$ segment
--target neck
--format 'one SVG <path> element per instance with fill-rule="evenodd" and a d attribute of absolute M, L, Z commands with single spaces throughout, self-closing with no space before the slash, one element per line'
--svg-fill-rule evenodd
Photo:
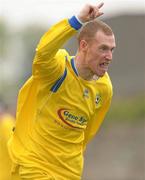
<path fill-rule="evenodd" d="M 75 58 L 75 62 L 76 68 L 80 77 L 88 81 L 95 80 L 99 79 L 98 78 L 98 76 L 93 74 L 88 67 L 87 63 L 86 65 L 85 57 L 82 58 L 80 54 L 77 54 Z"/>

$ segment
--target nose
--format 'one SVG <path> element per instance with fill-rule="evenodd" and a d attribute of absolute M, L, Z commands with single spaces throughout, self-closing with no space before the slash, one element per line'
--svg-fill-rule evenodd
<path fill-rule="evenodd" d="M 106 54 L 105 58 L 110 61 L 112 60 L 112 51 L 108 51 Z"/>

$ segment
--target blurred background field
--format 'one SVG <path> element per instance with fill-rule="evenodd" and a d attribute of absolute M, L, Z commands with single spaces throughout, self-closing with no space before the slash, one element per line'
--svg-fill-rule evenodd
<path fill-rule="evenodd" d="M 104 15 L 101 19 L 109 24 L 112 28 L 116 36 L 117 47 L 114 53 L 114 57 L 109 72 L 113 85 L 114 94 L 111 107 L 99 132 L 95 138 L 89 145 L 86 153 L 85 154 L 85 164 L 83 176 L 83 180 L 145 180 L 145 98 L 145 20 L 145 11 L 137 11 L 135 10 L 128 13 L 122 9 L 118 14 L 113 13 L 111 16 Z M 44 24 L 44 16 L 38 18 L 39 11 L 36 17 L 33 15 L 36 19 L 30 21 L 22 19 L 22 22 L 17 24 L 17 19 L 10 20 L 6 15 L 6 9 L 1 10 L 0 23 L 0 101 L 1 111 L 7 111 L 15 116 L 16 103 L 18 91 L 27 78 L 31 75 L 31 68 L 36 46 L 44 32 L 57 20 L 52 18 L 49 14 Z M 75 54 L 77 45 L 76 37 L 70 40 L 64 47 L 73 55 Z M 67 2 L 63 1 L 64 7 L 62 11 L 67 7 Z M 73 4 L 77 5 L 77 1 L 69 1 Z M 129 9 L 133 3 L 131 0 L 128 9 Z M 28 7 L 34 8 L 30 2 Z M 67 11 L 68 15 L 72 15 L 71 11 Z M 117 2 L 113 7 L 117 6 Z M 13 13 L 11 18 L 14 18 Z M 144 4 L 141 5 L 145 8 Z M 108 12 L 109 6 L 106 11 Z M 21 14 L 17 14 L 19 17 Z M 48 9 L 50 11 L 49 6 Z"/>

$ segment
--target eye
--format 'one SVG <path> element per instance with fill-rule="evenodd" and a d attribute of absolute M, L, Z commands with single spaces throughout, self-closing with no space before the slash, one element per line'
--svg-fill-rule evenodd
<path fill-rule="evenodd" d="M 108 51 L 109 50 L 108 46 L 104 46 L 106 45 L 100 47 L 101 52 L 102 51 Z"/>
<path fill-rule="evenodd" d="M 114 52 L 114 48 L 112 48 L 111 50 L 112 54 Z"/>
<path fill-rule="evenodd" d="M 105 52 L 106 53 L 110 51 L 113 53 L 114 51 L 114 47 L 112 47 L 112 48 L 106 45 L 101 45 L 103 46 L 99 46 L 101 47 L 99 48 L 101 52 Z"/>

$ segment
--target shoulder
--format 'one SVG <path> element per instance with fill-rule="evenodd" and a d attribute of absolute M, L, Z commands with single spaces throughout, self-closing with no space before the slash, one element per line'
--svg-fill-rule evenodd
<path fill-rule="evenodd" d="M 112 84 L 109 74 L 108 75 L 107 71 L 103 77 L 103 79 L 108 85 L 112 86 Z"/>
<path fill-rule="evenodd" d="M 74 56 L 70 56 L 70 55 L 67 51 L 66 49 L 59 49 L 56 54 L 54 58 L 55 58 L 57 62 L 66 67 L 67 66 L 69 65 L 70 67 L 71 61 L 72 60 Z"/>
<path fill-rule="evenodd" d="M 105 85 L 113 87 L 112 86 L 112 84 L 109 74 L 106 72 L 104 76 L 98 79 L 97 82 L 102 83 L 100 84 L 105 84 Z"/>
<path fill-rule="evenodd" d="M 59 49 L 56 54 L 55 57 L 56 59 L 60 58 L 59 59 L 69 58 L 70 56 L 68 52 L 64 49 Z"/>
<path fill-rule="evenodd" d="M 110 77 L 108 73 L 104 73 L 106 74 L 102 77 L 98 79 L 98 82 L 104 91 L 111 97 L 112 97 L 113 93 L 113 88 L 112 83 Z"/>

